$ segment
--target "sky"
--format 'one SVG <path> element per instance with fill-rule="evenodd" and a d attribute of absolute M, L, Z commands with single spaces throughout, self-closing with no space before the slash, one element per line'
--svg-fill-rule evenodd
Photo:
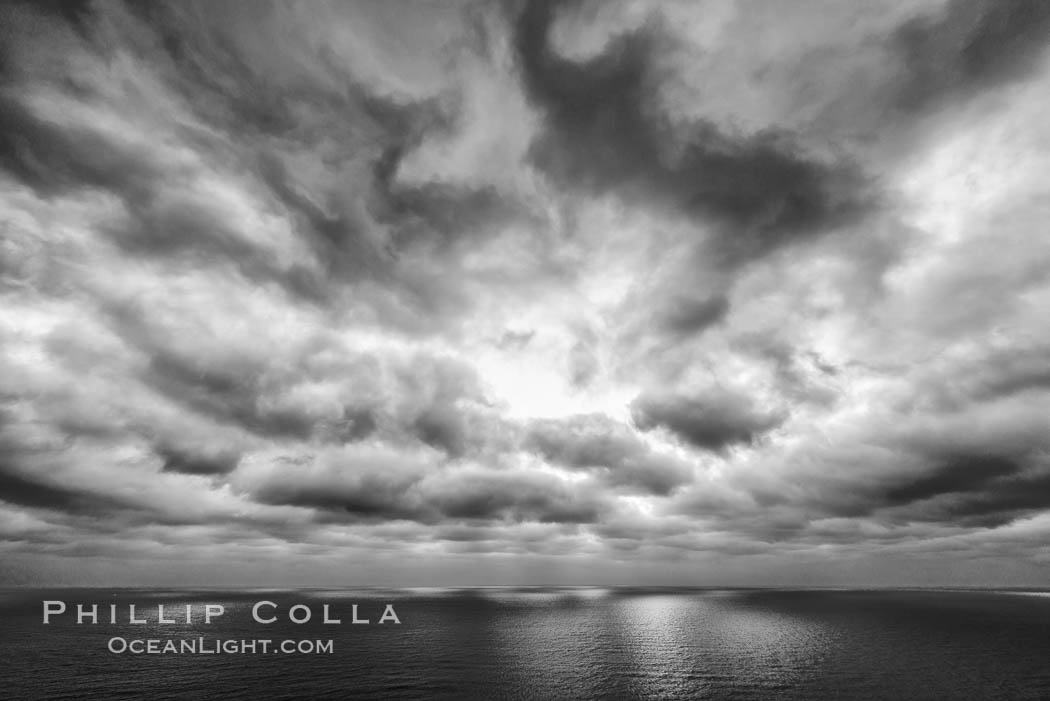
<path fill-rule="evenodd" d="M 125 2 L 4 2 L 0 22 L 0 585 L 245 585 L 693 584 L 700 585 L 1044 585 L 1050 582 L 1050 126 L 1050 4 L 1040 0 L 543 2 Z"/>

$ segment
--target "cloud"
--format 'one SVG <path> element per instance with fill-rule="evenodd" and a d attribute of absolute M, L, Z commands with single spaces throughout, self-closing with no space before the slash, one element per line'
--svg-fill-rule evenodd
<path fill-rule="evenodd" d="M 12 504 L 35 507 L 56 508 L 66 511 L 90 513 L 104 511 L 121 504 L 119 500 L 114 500 L 102 495 L 93 495 L 77 489 L 72 489 L 32 479 L 27 476 L 6 472 L 0 473 L 0 485 L 3 489 L 4 501 Z"/>
<path fill-rule="evenodd" d="M 1040 233 L 1047 218 L 1047 12 L 1040 2 L 799 3 L 791 14 L 747 4 L 540 2 L 510 3 L 163 3 L 146 6 L 99 0 L 89 3 L 7 3 L 0 12 L 0 556 L 36 582 L 68 572 L 206 580 L 222 561 L 224 577 L 266 578 L 261 562 L 306 576 L 421 582 L 441 571 L 448 581 L 718 579 L 758 584 L 860 571 L 870 581 L 952 582 L 997 547 L 1001 581 L 1021 582 L 1045 562 L 1048 457 L 1050 250 Z"/>
<path fill-rule="evenodd" d="M 315 507 L 336 513 L 344 512 L 352 519 L 406 520 L 429 524 L 446 520 L 563 523 L 591 522 L 597 519 L 604 500 L 588 493 L 578 484 L 570 484 L 553 474 L 512 468 L 498 469 L 449 465 L 433 453 L 411 453 L 391 448 L 364 445 L 295 456 L 264 454 L 249 457 L 232 477 L 232 483 L 263 503 Z"/>
<path fill-rule="evenodd" d="M 402 501 L 404 491 L 423 477 L 431 462 L 426 455 L 403 455 L 395 451 L 362 446 L 355 448 L 329 450 L 318 455 L 287 456 L 262 454 L 248 457 L 232 479 L 232 485 L 248 492 L 256 499 L 264 503 L 315 507 L 345 511 L 350 515 L 365 517 L 403 518 L 412 512 Z"/>
<path fill-rule="evenodd" d="M 945 99 L 960 99 L 980 90 L 1000 86 L 1022 78 L 1036 67 L 1049 42 L 1050 24 L 1050 9 L 1043 3 L 1031 0 L 1009 0 L 1005 2 L 969 2 L 954 0 L 945 5 L 941 13 L 917 17 L 901 25 L 892 37 L 892 46 L 900 52 L 908 77 L 899 84 L 896 102 L 900 109 L 911 111 L 925 109 Z"/>
<path fill-rule="evenodd" d="M 1018 472 L 1020 468 L 1016 463 L 1002 458 L 978 456 L 966 456 L 960 459 L 950 460 L 939 466 L 934 472 L 921 476 L 907 484 L 895 486 L 886 492 L 886 498 L 893 503 L 909 503 L 945 493 L 972 491 L 999 477 L 1008 477 Z"/>
<path fill-rule="evenodd" d="M 848 221 L 865 208 L 864 178 L 847 162 L 824 162 L 797 149 L 786 134 L 764 133 L 741 135 L 726 133 L 707 121 L 678 126 L 659 112 L 660 55 L 671 51 L 673 40 L 655 20 L 640 29 L 613 37 L 599 54 L 580 63 L 564 58 L 551 46 L 550 34 L 560 14 L 572 10 L 572 4 L 528 2 L 515 24 L 515 41 L 526 91 L 546 115 L 544 129 L 530 152 L 535 163 L 563 184 L 599 193 L 618 192 L 642 203 L 671 208 L 684 216 L 727 228 L 720 236 L 715 253 L 733 262 L 760 256 L 792 240 L 803 239 Z"/>
<path fill-rule="evenodd" d="M 687 334 L 699 332 L 723 320 L 729 311 L 729 300 L 723 295 L 716 295 L 699 301 L 686 298 L 677 299 L 666 315 L 665 324 L 668 330 L 681 334 Z"/>
<path fill-rule="evenodd" d="M 159 446 L 156 451 L 164 460 L 162 470 L 195 475 L 219 475 L 229 473 L 237 466 L 240 456 L 228 453 L 208 454 L 185 452 L 176 448 L 165 446 Z"/>
<path fill-rule="evenodd" d="M 783 417 L 775 413 L 762 412 L 744 397 L 722 391 L 714 391 L 695 398 L 668 394 L 664 395 L 641 395 L 632 404 L 632 416 L 635 423 L 645 431 L 662 426 L 687 442 L 699 448 L 709 450 L 719 450 L 738 443 L 750 443 L 763 433 L 774 428 L 783 421 Z"/>
<path fill-rule="evenodd" d="M 604 499 L 599 495 L 591 493 L 581 483 L 571 484 L 552 474 L 526 470 L 514 471 L 475 470 L 467 469 L 429 480 L 421 486 L 429 502 L 447 517 L 465 519 L 508 519 L 512 521 L 528 520 L 543 523 L 590 523 L 599 519 Z"/>
<path fill-rule="evenodd" d="M 626 425 L 600 415 L 579 415 L 557 420 L 536 421 L 530 427 L 526 444 L 553 462 L 573 469 L 593 472 L 608 485 L 652 494 L 667 495 L 676 487 L 688 483 L 693 474 L 688 463 L 671 454 L 664 454 L 650 447 Z"/>

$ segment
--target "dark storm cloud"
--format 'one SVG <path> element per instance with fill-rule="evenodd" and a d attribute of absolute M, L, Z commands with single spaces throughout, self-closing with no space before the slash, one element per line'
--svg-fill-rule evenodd
<path fill-rule="evenodd" d="M 53 427 L 44 427 L 8 414 L 0 431 L 0 502 L 53 512 L 38 516 L 54 523 L 51 533 L 61 528 L 94 533 L 112 532 L 117 538 L 130 528 L 148 524 L 185 525 L 203 525 L 230 522 L 230 512 L 211 494 L 199 492 L 193 484 L 201 477 L 220 477 L 236 468 L 237 456 L 233 451 L 193 445 L 187 449 L 170 442 L 157 446 L 153 452 L 115 448 L 111 437 L 64 433 Z M 244 523 L 263 522 L 248 510 L 240 514 Z M 121 466 L 128 463 L 135 464 L 131 472 L 121 472 Z"/>
<path fill-rule="evenodd" d="M 199 264 L 217 259 L 234 262 L 248 278 L 281 281 L 293 292 L 304 288 L 301 269 L 281 270 L 270 259 L 270 255 L 244 237 L 238 224 L 227 220 L 185 192 L 197 177 L 206 174 L 183 166 L 165 164 L 159 154 L 160 142 L 139 144 L 112 130 L 100 129 L 92 124 L 59 123 L 29 108 L 24 89 L 36 80 L 87 103 L 106 100 L 97 85 L 75 80 L 28 61 L 28 66 L 20 65 L 5 78 L 5 94 L 0 97 L 0 167 L 47 197 L 77 190 L 93 189 L 109 192 L 125 201 L 126 218 L 103 229 L 115 242 L 129 252 L 167 259 L 174 254 L 186 255 Z M 107 59 L 109 48 L 100 45 L 99 37 L 86 28 L 84 36 L 72 37 L 51 25 L 47 29 L 48 40 L 67 46 L 71 62 L 81 58 Z M 19 50 L 32 45 L 18 38 L 6 46 L 13 62 L 19 58 Z M 31 32 L 34 25 L 23 17 L 14 17 L 11 23 L 23 32 Z M 215 148 L 214 141 L 206 146 Z"/>
<path fill-rule="evenodd" d="M 62 445 L 60 441 L 50 442 L 34 441 L 32 435 L 27 436 L 24 425 L 6 405 L 0 403 L 0 502 L 77 514 L 105 514 L 129 507 L 129 502 L 108 489 L 108 485 L 98 485 L 98 489 L 91 490 L 65 483 L 51 467 L 54 457 L 60 453 Z"/>
<path fill-rule="evenodd" d="M 258 163 L 258 174 L 284 206 L 299 218 L 317 250 L 327 262 L 328 270 L 337 273 L 341 271 L 356 277 L 384 266 L 382 252 L 377 250 L 366 235 L 369 223 L 365 217 L 353 210 L 342 212 L 327 212 L 297 189 L 293 177 L 279 156 L 272 154 L 262 154 Z M 313 280 L 315 286 L 322 283 Z"/>
<path fill-rule="evenodd" d="M 658 57 L 670 49 L 671 38 L 654 23 L 613 39 L 600 55 L 579 63 L 560 57 L 550 45 L 550 33 L 560 11 L 577 4 L 542 1 L 528 2 L 514 25 L 514 38 L 526 92 L 545 114 L 544 130 L 530 151 L 536 163 L 562 184 L 596 192 L 616 192 L 676 210 L 682 214 L 728 225 L 717 251 L 731 261 L 751 259 L 790 241 L 805 238 L 849 220 L 866 207 L 863 179 L 851 164 L 820 161 L 799 151 L 785 134 L 763 133 L 744 137 L 725 133 L 710 123 L 699 122 L 678 127 L 659 112 Z"/>
<path fill-rule="evenodd" d="M 240 458 L 238 454 L 227 452 L 209 453 L 199 450 L 188 450 L 166 445 L 160 445 L 155 448 L 156 453 L 163 459 L 162 471 L 174 472 L 193 475 L 224 475 L 235 469 Z"/>
<path fill-rule="evenodd" d="M 358 456 L 331 456 L 319 463 L 311 455 L 295 458 L 276 458 L 268 476 L 252 486 L 252 496 L 263 504 L 305 506 L 345 512 L 356 517 L 388 519 L 410 518 L 418 513 L 406 495 L 406 490 L 422 478 L 427 468 L 425 464 L 378 452 L 366 452 Z"/>
<path fill-rule="evenodd" d="M 466 429 L 462 416 L 449 407 L 432 407 L 419 414 L 411 424 L 411 430 L 420 440 L 429 445 L 442 450 L 451 456 L 461 456 L 466 449 Z"/>
<path fill-rule="evenodd" d="M 75 26 L 79 26 L 90 14 L 91 0 L 13 0 L 12 5 L 23 4 L 62 18 Z"/>
<path fill-rule="evenodd" d="M 989 454 L 967 454 L 947 457 L 933 464 L 931 468 L 891 484 L 880 493 L 872 506 L 889 519 L 991 527 L 999 526 L 1050 507 L 1050 463 L 1036 454 L 1009 456 Z"/>
<path fill-rule="evenodd" d="M 156 390 L 196 411 L 220 421 L 235 423 L 259 435 L 302 439 L 309 436 L 313 427 L 309 417 L 296 412 L 263 408 L 258 400 L 263 391 L 256 369 L 232 364 L 224 368 L 211 364 L 205 365 L 195 360 L 159 348 L 154 349 L 146 379 Z"/>
<path fill-rule="evenodd" d="M 984 527 L 993 527 L 1009 523 L 1018 518 L 1044 512 L 1050 505 L 1050 470 L 1045 468 L 1039 473 L 1004 477 L 988 483 L 983 490 L 959 495 L 951 495 L 942 508 L 932 510 L 930 520 L 956 520 L 978 524 Z"/>
<path fill-rule="evenodd" d="M 35 478 L 31 475 L 18 472 L 5 465 L 0 465 L 0 500 L 19 505 L 77 513 L 106 513 L 119 506 L 125 506 L 120 500 L 110 497 L 60 485 L 51 484 L 46 478 Z"/>
<path fill-rule="evenodd" d="M 88 128 L 67 128 L 38 117 L 16 99 L 0 94 L 0 167 L 44 195 L 52 195 L 74 188 L 99 188 L 140 196 L 144 187 L 156 182 L 163 170 L 147 154 L 110 140 Z"/>
<path fill-rule="evenodd" d="M 331 296 L 323 276 L 301 264 L 282 266 L 276 263 L 272 252 L 245 238 L 237 223 L 229 221 L 227 217 L 205 207 L 192 196 L 179 197 L 175 183 L 155 183 L 156 187 L 139 199 L 133 199 L 126 190 L 122 193 L 126 198 L 126 218 L 117 224 L 102 229 L 129 255 L 165 261 L 182 261 L 186 264 L 198 266 L 230 264 L 246 279 L 262 283 L 278 283 L 289 295 L 307 302 L 322 303 L 329 302 Z"/>
<path fill-rule="evenodd" d="M 140 195 L 163 174 L 164 168 L 147 149 L 115 141 L 98 130 L 85 126 L 62 125 L 41 116 L 25 102 L 22 89 L 40 78 L 38 65 L 24 56 L 34 49 L 34 41 L 48 42 L 63 48 L 76 48 L 81 41 L 66 28 L 60 17 L 84 19 L 89 13 L 88 3 L 16 3 L 0 8 L 0 20 L 4 26 L 0 39 L 0 168 L 45 196 L 51 196 L 76 188 L 98 188 Z M 64 75 L 46 76 L 57 82 L 65 82 L 67 89 L 74 93 L 85 88 L 74 79 Z"/>
<path fill-rule="evenodd" d="M 589 523 L 597 521 L 603 506 L 603 497 L 578 484 L 570 485 L 551 475 L 532 471 L 490 471 L 473 470 L 456 473 L 427 488 L 427 502 L 449 518 L 490 520 L 535 521 L 542 523 Z"/>
<path fill-rule="evenodd" d="M 993 528 L 1036 514 L 1050 506 L 1050 467 L 1044 450 L 963 450 L 963 441 L 946 441 L 938 446 L 865 445 L 842 448 L 828 447 L 801 455 L 784 455 L 780 465 L 788 470 L 786 479 L 756 473 L 736 483 L 748 497 L 745 503 L 726 494 L 705 494 L 701 489 L 683 495 L 678 507 L 684 513 L 702 513 L 728 528 L 764 538 L 786 539 L 805 532 L 816 519 L 853 520 L 871 537 L 906 539 L 912 536 L 899 530 L 924 524 L 932 528 Z M 757 522 L 745 515 L 755 507 L 762 509 L 763 518 Z"/>
<path fill-rule="evenodd" d="M 362 446 L 294 457 L 261 458 L 240 467 L 233 480 L 256 500 L 264 504 L 314 507 L 323 510 L 322 519 L 373 522 L 401 520 L 430 524 L 461 520 L 476 522 L 495 521 L 557 523 L 595 522 L 605 503 L 604 497 L 579 484 L 570 484 L 548 473 L 514 469 L 487 469 L 449 466 L 432 454 L 407 454 L 387 448 Z"/>
<path fill-rule="evenodd" d="M 442 182 L 404 184 L 397 179 L 402 159 L 427 140 L 448 136 L 460 128 L 457 96 L 449 94 L 420 98 L 396 98 L 380 93 L 336 65 L 330 56 L 316 56 L 324 80 L 311 74 L 302 80 L 275 80 L 251 64 L 251 58 L 237 53 L 241 40 L 236 31 L 250 31 L 254 24 L 236 12 L 233 27 L 201 27 L 172 7 L 143 8 L 149 23 L 158 32 L 186 100 L 197 107 L 206 123 L 220 128 L 243 147 L 237 157 L 269 186 L 276 199 L 297 216 L 326 276 L 318 281 L 301 269 L 293 270 L 290 288 L 302 290 L 307 297 L 324 297 L 327 287 L 371 276 L 392 287 L 404 285 L 402 300 L 433 313 L 440 297 L 454 296 L 453 305 L 466 302 L 448 288 L 425 284 L 400 274 L 397 259 L 405 250 L 422 246 L 431 255 L 484 228 L 527 215 L 519 204 L 491 187 L 474 188 Z M 330 172 L 327 182 L 302 181 L 290 164 L 303 154 L 320 151 Z M 235 36 L 231 49 L 228 34 Z"/>
<path fill-rule="evenodd" d="M 921 500 L 945 493 L 966 492 L 978 491 L 984 486 L 998 478 L 1012 476 L 1020 470 L 1020 466 L 1015 462 L 1004 458 L 992 456 L 964 456 L 941 464 L 931 472 L 918 476 L 908 483 L 896 485 L 886 491 L 885 496 L 889 504 L 903 504 Z"/>
<path fill-rule="evenodd" d="M 699 332 L 722 321 L 727 315 L 730 305 L 726 295 L 715 295 L 704 299 L 698 300 L 685 297 L 678 298 L 672 301 L 664 319 L 666 329 L 677 334 L 687 335 Z"/>
<path fill-rule="evenodd" d="M 130 6 L 139 37 L 125 48 L 182 100 L 178 104 L 196 117 L 199 123 L 156 126 L 157 144 L 141 144 L 94 125 L 56 122 L 30 108 L 26 88 L 43 82 L 64 95 L 89 103 L 108 100 L 106 83 L 78 79 L 74 85 L 52 67 L 21 55 L 31 45 L 14 40 L 7 45 L 5 92 L 0 98 L 0 167 L 44 195 L 95 188 L 117 195 L 125 205 L 124 216 L 102 229 L 129 254 L 167 261 L 179 258 L 195 266 L 232 264 L 247 280 L 280 284 L 286 292 L 306 302 L 332 305 L 350 285 L 369 279 L 392 293 L 406 326 L 428 327 L 469 303 L 455 278 L 437 277 L 402 270 L 401 255 L 418 250 L 428 256 L 451 255 L 464 240 L 530 214 L 514 198 L 491 187 L 473 187 L 443 182 L 401 183 L 398 178 L 401 159 L 429 139 L 445 137 L 459 129 L 455 95 L 393 98 L 362 82 L 323 54 L 310 57 L 315 66 L 285 75 L 266 74 L 245 47 L 255 25 L 234 6 L 196 8 L 225 20 L 211 25 L 184 5 Z M 286 261 L 241 218 L 217 209 L 198 188 L 200 181 L 230 172 L 254 187 L 255 209 L 285 209 L 297 225 L 294 233 L 313 255 Z M 47 27 L 49 39 L 68 47 L 68 61 L 112 61 L 100 20 L 74 36 L 57 25 Z M 193 163 L 168 164 L 151 147 L 176 139 L 204 155 Z M 34 25 L 28 10 L 12 18 L 13 26 L 27 32 Z M 120 6 L 97 6 L 100 12 L 121 15 Z M 275 8 L 266 6 L 260 18 L 270 18 Z M 282 31 L 264 23 L 264 31 Z"/>
<path fill-rule="evenodd" d="M 258 346 L 254 330 L 248 337 L 201 336 L 198 344 L 186 344 L 182 326 L 193 319 L 158 320 L 150 304 L 140 301 L 105 305 L 107 326 L 133 351 L 143 355 L 135 373 L 142 385 L 191 414 L 224 429 L 245 431 L 256 439 L 313 441 L 324 444 L 351 444 L 377 435 L 386 440 L 423 443 L 456 458 L 479 449 L 498 434 L 498 429 L 484 413 L 485 401 L 475 369 L 457 359 L 421 352 L 404 355 L 345 350 L 333 336 L 321 331 L 295 339 L 294 347 L 268 349 Z M 170 462 L 170 470 L 178 472 L 223 472 L 231 451 L 224 449 L 195 468 L 195 460 Z M 321 404 L 296 399 L 296 391 L 305 386 L 331 384 L 335 377 L 345 384 Z M 85 352 L 74 343 L 52 341 L 52 347 L 66 356 Z M 129 427 L 97 428 L 110 436 Z M 157 451 L 167 460 L 164 450 L 186 450 L 168 446 Z M 84 423 L 86 417 L 79 415 L 65 419 Z M 140 426 L 139 430 L 148 436 L 155 431 Z"/>
<path fill-rule="evenodd" d="M 311 66 L 281 61 L 283 32 L 294 42 L 305 29 L 294 21 L 282 26 L 278 22 L 278 5 L 258 2 L 248 13 L 235 3 L 131 3 L 128 8 L 152 33 L 156 40 L 135 47 L 152 53 L 144 58 L 160 64 L 174 81 L 174 86 L 206 123 L 237 129 L 241 138 L 261 147 L 269 137 L 304 142 L 319 140 L 326 135 L 317 129 L 322 123 L 348 139 L 344 146 L 367 145 L 371 155 L 386 142 L 368 144 L 368 137 L 387 135 L 418 139 L 427 124 L 448 122 L 443 113 L 427 103 L 428 109 L 407 109 L 390 100 L 373 93 L 350 73 L 340 70 L 334 57 L 321 51 L 294 58 L 307 58 Z M 252 32 L 269 40 L 262 50 L 250 41 Z M 279 69 L 267 74 L 259 58 L 277 59 L 268 65 Z M 344 118 L 343 124 L 328 123 L 329 118 L 339 114 Z"/>
<path fill-rule="evenodd" d="M 103 229 L 119 246 L 130 253 L 168 260 L 179 254 L 198 264 L 219 260 L 232 262 L 249 279 L 279 282 L 291 292 L 307 297 L 318 297 L 319 282 L 310 278 L 310 273 L 301 268 L 282 269 L 274 264 L 269 253 L 246 239 L 233 223 L 189 197 L 179 197 L 178 189 L 187 174 L 168 171 L 140 147 L 125 143 L 86 127 L 62 126 L 35 115 L 11 97 L 0 97 L 0 167 L 47 197 L 74 190 L 97 189 L 112 193 L 125 200 L 126 218 Z"/>
<path fill-rule="evenodd" d="M 493 187 L 473 188 L 443 182 L 428 182 L 421 184 L 406 184 L 397 181 L 398 168 L 407 151 L 403 142 L 383 153 L 373 167 L 375 199 L 371 211 L 378 221 L 392 228 L 391 245 L 397 250 L 428 244 L 428 249 L 440 251 L 471 237 L 488 231 L 493 225 L 530 216 L 529 212 L 519 203 L 512 200 Z"/>
<path fill-rule="evenodd" d="M 939 14 L 912 19 L 900 27 L 893 36 L 891 46 L 900 53 L 907 73 L 897 96 L 898 107 L 908 111 L 928 108 L 947 98 L 965 96 L 992 86 L 1017 80 L 1032 71 L 1050 43 L 1050 4 L 1039 0 L 951 0 Z"/>
<path fill-rule="evenodd" d="M 747 444 L 753 442 L 757 437 L 781 424 L 785 418 L 782 414 L 760 411 L 745 397 L 722 391 L 714 391 L 706 395 L 691 397 L 669 394 L 646 394 L 639 397 L 632 403 L 632 416 L 636 424 L 645 431 L 662 426 L 693 446 L 707 450 L 717 451 L 735 444 Z"/>
<path fill-rule="evenodd" d="M 984 385 L 978 388 L 978 399 L 993 399 L 1023 392 L 1050 392 L 1050 354 L 1044 354 L 1043 357 L 1035 359 L 1034 367 L 993 368 L 991 373 L 993 377 L 987 377 Z M 994 377 L 995 372 L 1006 370 L 998 377 Z"/>
<path fill-rule="evenodd" d="M 987 350 L 939 372 L 932 373 L 916 384 L 915 391 L 916 397 L 938 407 L 948 409 L 961 409 L 977 403 L 991 402 L 1025 395 L 1038 396 L 1050 393 L 1050 348 L 1040 343 L 1022 344 L 1007 348 L 995 348 Z"/>
<path fill-rule="evenodd" d="M 525 446 L 536 451 L 552 462 L 574 469 L 594 472 L 607 485 L 659 495 L 667 495 L 678 486 L 688 483 L 692 476 L 690 467 L 671 455 L 663 455 L 653 450 L 628 427 L 605 416 L 595 414 L 574 416 L 563 419 L 535 421 L 530 426 Z"/>

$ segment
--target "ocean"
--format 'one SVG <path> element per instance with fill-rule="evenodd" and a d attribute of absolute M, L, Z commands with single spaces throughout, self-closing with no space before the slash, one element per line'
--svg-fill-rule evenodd
<path fill-rule="evenodd" d="M 570 587 L 566 588 L 513 588 L 205 591 L 140 589 L 15 589 L 0 591 L 0 699 L 205 699 L 375 698 L 380 699 L 920 699 L 1050 699 L 1050 596 L 1036 592 L 928 590 L 740 590 Z M 77 604 L 98 606 L 98 623 L 76 623 Z M 43 601 L 62 601 L 67 609 L 43 625 Z M 222 605 L 223 613 L 204 624 L 205 604 Z M 261 639 L 273 646 L 291 640 L 291 650 L 261 649 Z M 143 624 L 130 624 L 128 604 L 134 604 Z M 157 622 L 157 604 L 162 604 L 171 623 Z M 323 624 L 324 607 L 341 624 Z M 368 624 L 352 624 L 353 605 Z M 389 606 L 397 620 L 377 621 Z M 241 641 L 256 641 L 255 652 L 243 650 Z"/>

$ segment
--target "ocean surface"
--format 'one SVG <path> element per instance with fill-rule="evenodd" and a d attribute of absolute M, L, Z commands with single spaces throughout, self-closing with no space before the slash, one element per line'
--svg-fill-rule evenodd
<path fill-rule="evenodd" d="M 385 698 L 510 699 L 973 699 L 1050 699 L 1050 595 L 1035 592 L 927 590 L 733 590 L 590 588 L 478 588 L 472 589 L 237 591 L 97 589 L 0 590 L 0 699 L 148 698 L 153 699 Z M 331 644 L 331 652 L 136 653 L 109 651 L 133 640 L 212 647 L 226 640 L 307 641 L 304 647 Z M 99 624 L 76 624 L 76 604 L 99 604 Z M 41 623 L 44 600 L 65 601 L 68 612 Z M 312 620 L 298 625 L 287 620 L 293 604 L 308 606 Z M 279 616 L 274 624 L 255 623 L 250 612 L 258 601 L 274 602 L 260 609 L 262 617 Z M 222 604 L 226 611 L 207 625 L 204 621 L 204 603 Z M 389 603 L 401 624 L 377 621 Z M 158 602 L 178 624 L 157 623 Z M 128 623 L 129 602 L 148 623 Z M 341 625 L 321 623 L 323 604 Z M 369 625 L 351 624 L 352 604 Z M 110 604 L 117 604 L 117 624 L 110 623 Z M 191 604 L 190 623 L 185 622 L 185 605 Z"/>

